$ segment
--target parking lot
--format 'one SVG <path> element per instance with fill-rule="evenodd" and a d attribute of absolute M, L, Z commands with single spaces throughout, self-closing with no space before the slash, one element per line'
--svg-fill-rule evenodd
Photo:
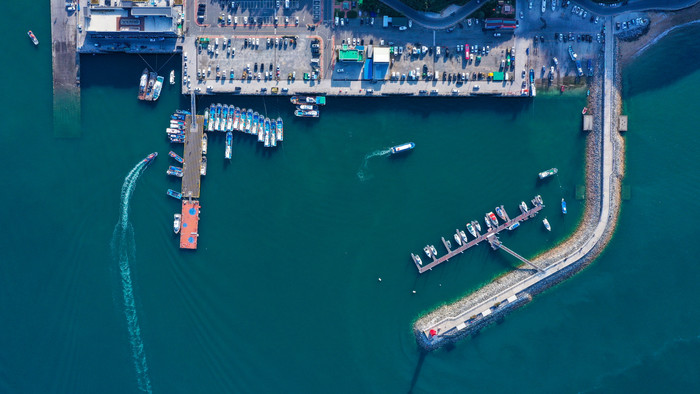
<path fill-rule="evenodd" d="M 199 1 L 200 12 L 198 12 L 197 21 L 199 25 L 232 27 L 240 29 L 257 29 L 295 27 L 299 25 L 306 26 L 306 24 L 319 21 L 321 17 L 321 0 L 280 0 L 236 1 L 223 0 L 206 3 Z M 201 13 L 201 4 L 205 4 L 205 13 Z"/>

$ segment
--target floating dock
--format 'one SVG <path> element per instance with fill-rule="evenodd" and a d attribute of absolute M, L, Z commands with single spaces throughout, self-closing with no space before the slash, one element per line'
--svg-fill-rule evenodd
<path fill-rule="evenodd" d="M 192 115 L 186 115 L 185 124 L 185 137 L 183 159 L 184 159 L 183 168 L 182 187 L 181 191 L 184 198 L 200 198 L 201 174 L 200 172 L 202 157 L 203 116 L 198 115 L 193 125 L 193 120 Z"/>
<path fill-rule="evenodd" d="M 180 242 L 180 249 L 197 249 L 198 233 L 198 227 L 200 208 L 199 201 L 195 200 L 183 200 L 182 203 L 181 219 Z"/>
<path fill-rule="evenodd" d="M 512 219 L 506 216 L 508 220 L 504 223 L 494 228 L 489 228 L 483 235 L 476 230 L 477 237 L 453 250 L 449 248 L 444 238 L 442 240 L 448 253 L 438 258 L 434 256 L 429 264 L 423 265 L 419 264 L 415 255 L 411 254 L 412 259 L 418 270 L 421 274 L 447 261 L 451 258 L 461 253 L 485 240 L 495 249 L 501 248 L 514 255 L 514 253 L 501 245 L 496 236 L 501 231 L 508 228 L 513 225 L 535 217 L 545 205 L 534 199 L 531 201 L 534 206 L 526 212 L 522 213 L 516 217 Z M 519 256 L 515 256 L 522 260 L 526 260 Z"/>

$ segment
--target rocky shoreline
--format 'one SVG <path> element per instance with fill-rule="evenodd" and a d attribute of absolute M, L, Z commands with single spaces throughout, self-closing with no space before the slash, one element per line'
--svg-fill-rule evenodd
<path fill-rule="evenodd" d="M 619 133 L 613 132 L 613 147 L 614 169 L 611 184 L 611 206 L 609 222 L 603 236 L 591 251 L 574 263 L 519 293 L 516 301 L 502 305 L 496 305 L 489 316 L 473 316 L 468 328 L 451 335 L 445 333 L 440 336 L 445 340 L 429 342 L 423 333 L 440 321 L 446 318 L 459 315 L 477 305 L 487 301 L 496 295 L 528 277 L 537 273 L 533 270 L 521 266 L 516 270 L 501 276 L 467 296 L 456 302 L 437 309 L 417 319 L 414 325 L 414 333 L 419 344 L 427 350 L 432 350 L 446 344 L 477 333 L 486 326 L 502 319 L 505 315 L 530 301 L 533 296 L 569 278 L 589 265 L 603 250 L 613 235 L 620 207 L 620 184 L 624 171 L 624 141 Z M 585 207 L 582 220 L 572 236 L 561 244 L 531 260 L 535 264 L 544 268 L 569 255 L 584 245 L 590 238 L 600 218 L 601 202 L 602 175 L 600 170 L 602 165 L 602 73 L 600 71 L 591 86 L 589 100 L 589 113 L 594 116 L 594 129 L 587 138 L 586 151 L 586 192 Z M 621 106 L 620 50 L 616 54 L 616 64 L 613 99 L 614 100 L 612 122 L 617 124 Z"/>

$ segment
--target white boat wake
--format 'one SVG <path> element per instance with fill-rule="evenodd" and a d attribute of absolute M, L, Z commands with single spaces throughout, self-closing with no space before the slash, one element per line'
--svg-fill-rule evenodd
<path fill-rule="evenodd" d="M 134 364 L 136 371 L 139 389 L 147 393 L 152 393 L 152 389 L 143 342 L 138 321 L 129 262 L 135 256 L 135 246 L 133 229 L 129 221 L 129 214 L 130 200 L 140 175 L 144 172 L 147 163 L 141 161 L 127 175 L 122 186 L 121 192 L 120 215 L 119 221 L 115 227 L 111 243 L 111 247 L 113 258 L 119 265 L 125 314 Z"/>
<path fill-rule="evenodd" d="M 367 174 L 368 166 L 368 162 L 371 158 L 379 156 L 385 156 L 391 154 L 391 149 L 385 149 L 383 150 L 377 150 L 367 154 L 364 158 L 361 166 L 357 173 L 358 178 L 362 181 L 364 181 L 371 178 L 371 176 Z"/>

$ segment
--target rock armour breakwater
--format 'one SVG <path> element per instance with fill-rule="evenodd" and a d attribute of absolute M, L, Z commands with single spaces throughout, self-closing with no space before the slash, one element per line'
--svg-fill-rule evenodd
<path fill-rule="evenodd" d="M 624 172 L 624 141 L 614 126 L 610 131 L 610 141 L 612 160 L 610 176 L 609 195 L 603 195 L 604 182 L 603 131 L 604 122 L 603 91 L 604 79 L 599 75 L 592 86 L 589 107 L 594 115 L 594 131 L 588 135 L 586 150 L 586 201 L 583 217 L 577 229 L 569 239 L 558 246 L 534 259 L 532 262 L 545 269 L 581 250 L 593 237 L 598 224 L 605 219 L 601 216 L 604 198 L 609 198 L 609 209 L 607 213 L 607 224 L 595 245 L 584 255 L 560 270 L 516 293 L 517 300 L 505 303 L 497 302 L 496 296 L 502 294 L 518 284 L 536 275 L 535 271 L 522 268 L 501 276 L 473 293 L 452 304 L 440 308 L 418 319 L 414 325 L 414 334 L 419 345 L 430 351 L 478 332 L 486 326 L 503 318 L 506 314 L 527 303 L 536 295 L 572 276 L 590 264 L 606 246 L 614 231 L 620 207 L 620 182 Z M 614 63 L 610 109 L 609 125 L 617 125 L 621 106 L 619 60 Z M 461 330 L 448 330 L 441 332 L 434 338 L 429 338 L 425 333 L 440 323 L 459 316 L 463 320 L 469 319 L 468 326 Z M 478 310 L 468 317 L 467 312 L 480 305 L 488 304 L 490 300 L 494 303 L 488 316 L 481 315 Z M 615 44 L 610 52 L 618 49 Z M 617 52 L 610 58 L 619 56 Z"/>

